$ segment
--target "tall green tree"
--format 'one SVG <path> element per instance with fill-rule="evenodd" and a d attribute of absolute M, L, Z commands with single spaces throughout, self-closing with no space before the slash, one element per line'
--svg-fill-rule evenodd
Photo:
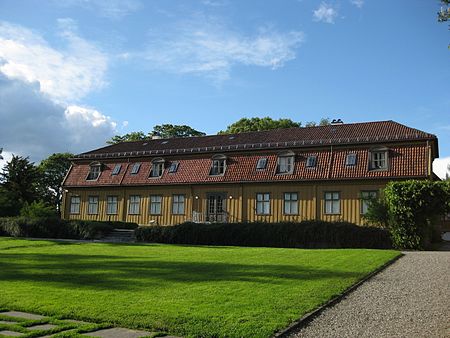
<path fill-rule="evenodd" d="M 30 203 L 34 201 L 38 196 L 37 190 L 39 175 L 38 171 L 33 162 L 30 162 L 28 157 L 25 158 L 20 156 L 13 155 L 12 159 L 8 162 L 6 164 L 0 174 L 0 182 L 3 188 L 13 195 L 17 197 L 17 202 L 22 204 L 26 202 Z"/>
<path fill-rule="evenodd" d="M 226 130 L 220 132 L 217 134 L 233 134 L 245 132 L 255 131 L 259 131 L 277 129 L 281 129 L 301 126 L 301 122 L 295 122 L 290 119 L 282 118 L 275 120 L 269 117 L 265 117 L 261 118 L 257 117 L 251 118 L 242 118 L 236 122 L 228 126 Z"/>
<path fill-rule="evenodd" d="M 194 129 L 192 127 L 185 125 L 181 125 L 163 124 L 154 126 L 152 131 L 147 134 L 141 131 L 128 133 L 124 135 L 116 135 L 106 142 L 108 144 L 115 144 L 123 142 L 136 141 L 142 141 L 157 136 L 162 138 L 185 137 L 198 136 L 202 136 L 206 135 L 205 133 Z"/>
<path fill-rule="evenodd" d="M 205 133 L 194 129 L 191 126 L 183 125 L 161 124 L 163 125 L 157 125 L 153 127 L 153 131 L 149 134 L 160 136 L 158 137 L 164 138 L 183 137 L 202 136 L 206 135 Z"/>
<path fill-rule="evenodd" d="M 109 140 L 106 141 L 107 144 L 115 144 L 123 142 L 138 141 L 144 140 L 148 138 L 142 131 L 137 131 L 139 132 L 133 132 L 122 135 L 116 135 Z"/>
<path fill-rule="evenodd" d="M 59 212 L 62 198 L 62 183 L 70 167 L 71 163 L 70 158 L 74 157 L 74 155 L 70 153 L 54 153 L 40 163 L 38 167 L 40 176 L 39 181 L 39 189 L 40 199 L 52 206 Z"/>
<path fill-rule="evenodd" d="M 450 0 L 441 0 L 440 2 L 441 4 L 441 8 L 439 12 L 438 10 L 437 17 L 438 22 L 446 22 L 450 20 Z M 448 47 L 450 50 L 450 45 Z"/>

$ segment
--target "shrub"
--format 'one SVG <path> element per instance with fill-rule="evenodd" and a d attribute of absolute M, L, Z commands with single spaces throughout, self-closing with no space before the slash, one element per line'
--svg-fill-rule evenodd
<path fill-rule="evenodd" d="M 151 226 L 139 227 L 135 233 L 137 241 L 179 244 L 212 245 L 253 246 L 307 248 L 378 248 L 383 249 L 392 247 L 388 231 L 378 228 L 357 226 L 351 223 L 341 222 L 305 221 L 298 223 L 291 222 L 279 223 L 215 223 L 209 224 L 188 222 L 173 226 Z"/>
<path fill-rule="evenodd" d="M 90 239 L 99 238 L 115 229 L 119 225 L 115 222 L 81 221 L 82 220 L 64 220 L 54 217 L 37 218 L 17 217 L 0 218 L 0 235 L 6 236 L 19 237 L 54 238 L 77 239 Z M 128 228 L 137 227 L 137 224 L 132 223 L 128 224 L 119 223 L 121 227 L 127 226 Z"/>
<path fill-rule="evenodd" d="M 423 249 L 429 246 L 430 242 L 440 238 L 439 233 L 438 221 L 442 215 L 450 210 L 450 186 L 449 182 L 441 181 L 427 181 L 410 180 L 399 182 L 391 182 L 385 187 L 382 199 L 372 204 L 366 217 L 370 222 L 386 224 L 390 232 L 394 247 L 401 249 Z"/>
<path fill-rule="evenodd" d="M 26 217 L 29 218 L 44 218 L 55 217 L 57 216 L 56 212 L 53 207 L 46 204 L 42 201 L 35 201 L 30 204 L 26 201 L 20 211 L 20 216 Z"/>

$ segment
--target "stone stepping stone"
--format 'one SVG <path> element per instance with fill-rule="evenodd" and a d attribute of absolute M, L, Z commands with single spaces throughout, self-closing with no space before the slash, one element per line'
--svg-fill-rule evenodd
<path fill-rule="evenodd" d="M 41 319 L 46 318 L 45 316 L 34 314 L 17 311 L 9 311 L 7 312 L 0 312 L 1 315 L 5 315 L 7 316 L 20 318 L 33 320 L 37 320 Z"/>
<path fill-rule="evenodd" d="M 107 329 L 104 329 L 87 333 L 83 334 L 83 335 L 92 337 L 113 338 L 137 338 L 147 336 L 152 334 L 152 332 L 143 331 L 127 329 L 125 328 L 111 328 Z"/>
<path fill-rule="evenodd" d="M 31 330 L 49 330 L 58 327 L 57 325 L 49 324 L 40 324 L 38 325 L 37 325 L 26 327 L 26 329 Z"/>
<path fill-rule="evenodd" d="M 0 320 L 0 324 L 4 324 L 11 325 L 16 324 L 19 322 L 11 321 Z"/>
<path fill-rule="evenodd" d="M 2 331 L 0 331 L 0 335 L 2 335 L 12 337 L 16 337 L 23 336 L 24 334 L 19 332 L 4 330 Z"/>
<path fill-rule="evenodd" d="M 71 319 L 61 319 L 65 322 L 66 322 L 82 325 L 89 325 L 93 323 L 91 323 L 82 321 Z"/>

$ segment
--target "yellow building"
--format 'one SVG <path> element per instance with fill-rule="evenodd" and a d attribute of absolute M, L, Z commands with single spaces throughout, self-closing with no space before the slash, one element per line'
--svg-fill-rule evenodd
<path fill-rule="evenodd" d="M 433 179 L 432 162 L 439 155 L 436 136 L 390 121 L 348 124 L 336 123 L 326 126 L 295 128 L 237 134 L 150 140 L 120 143 L 77 155 L 64 182 L 63 217 L 69 219 L 124 221 L 146 224 L 172 225 L 187 221 L 201 222 L 296 221 L 317 219 L 330 221 L 343 220 L 363 225 L 369 197 L 375 197 L 390 180 L 419 179 Z"/>

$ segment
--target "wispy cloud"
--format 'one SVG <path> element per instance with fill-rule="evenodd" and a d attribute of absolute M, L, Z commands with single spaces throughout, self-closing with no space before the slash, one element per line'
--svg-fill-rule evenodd
<path fill-rule="evenodd" d="M 121 19 L 126 16 L 140 9 L 143 5 L 140 0 L 55 0 L 55 3 L 60 6 L 69 7 L 78 6 L 76 7 L 81 7 L 96 13 L 99 16 L 115 20 Z"/>
<path fill-rule="evenodd" d="M 105 75 L 108 65 L 108 58 L 93 44 L 83 39 L 77 34 L 75 21 L 69 19 L 61 19 L 59 32 L 66 45 L 64 49 L 58 50 L 50 46 L 41 36 L 26 28 L 0 21 L 0 72 L 11 78 L 21 79 L 30 82 L 39 82 L 41 91 L 57 102 L 65 103 L 73 101 L 77 101 L 92 91 L 101 88 L 105 85 Z"/>
<path fill-rule="evenodd" d="M 61 49 L 54 48 L 40 35 L 24 27 L 0 21 L 0 143 L 5 152 L 29 156 L 34 160 L 39 160 L 53 152 L 64 151 L 79 152 L 93 147 L 102 145 L 104 141 L 113 135 L 116 129 L 116 123 L 107 116 L 92 108 L 82 106 L 79 101 L 91 92 L 105 86 L 105 75 L 108 64 L 108 58 L 92 43 L 85 40 L 78 35 L 75 22 L 69 19 L 59 20 L 59 33 L 66 45 Z"/>
<path fill-rule="evenodd" d="M 332 6 L 332 5 L 325 2 L 322 2 L 319 7 L 315 10 L 313 12 L 313 17 L 315 21 L 329 23 L 329 24 L 333 24 L 335 22 L 335 18 L 338 16 L 338 12 L 336 8 Z"/>
<path fill-rule="evenodd" d="M 350 0 L 351 4 L 352 4 L 359 8 L 362 8 L 364 4 L 364 0 Z"/>
<path fill-rule="evenodd" d="M 301 31 L 279 32 L 272 28 L 261 28 L 255 35 L 245 35 L 231 29 L 223 23 L 213 18 L 202 18 L 198 20 L 185 22 L 176 26 L 162 35 L 151 35 L 147 50 L 142 55 L 150 67 L 160 70 L 182 74 L 193 74 L 202 75 L 220 81 L 228 79 L 233 66 L 240 65 L 266 67 L 274 69 L 284 66 L 286 62 L 295 59 L 297 49 L 304 39 L 304 35 Z"/>

